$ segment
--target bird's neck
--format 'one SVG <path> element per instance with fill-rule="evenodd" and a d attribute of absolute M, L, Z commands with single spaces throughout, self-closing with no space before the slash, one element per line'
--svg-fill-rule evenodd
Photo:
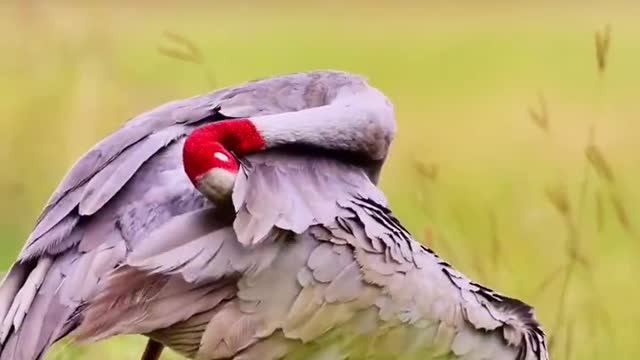
<path fill-rule="evenodd" d="M 254 124 L 250 119 L 240 119 L 217 122 L 204 126 L 193 131 L 190 136 L 190 142 L 197 143 L 218 142 L 230 151 L 232 151 L 238 155 L 245 155 L 263 150 L 266 146 L 264 138 Z"/>

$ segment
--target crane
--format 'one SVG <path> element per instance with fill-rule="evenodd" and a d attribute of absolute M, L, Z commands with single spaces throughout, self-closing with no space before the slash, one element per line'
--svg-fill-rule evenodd
<path fill-rule="evenodd" d="M 157 360 L 164 346 L 192 359 L 489 359 L 548 360 L 546 338 L 531 306 L 473 282 L 411 236 L 389 209 L 385 195 L 375 186 L 397 128 L 391 102 L 361 76 L 337 71 L 311 71 L 258 80 L 167 104 L 133 118 L 86 153 L 71 169 L 49 200 L 20 254 L 0 285 L 0 359 L 31 360 L 42 358 L 53 343 L 66 336 L 81 341 L 95 341 L 123 334 L 142 334 L 150 338 L 142 359 Z"/>

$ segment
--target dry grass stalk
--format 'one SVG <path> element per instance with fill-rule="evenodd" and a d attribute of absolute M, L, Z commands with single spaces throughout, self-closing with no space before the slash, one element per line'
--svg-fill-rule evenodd
<path fill-rule="evenodd" d="M 590 271 L 590 264 L 588 260 L 579 250 L 580 238 L 579 228 L 574 221 L 571 208 L 569 194 L 565 185 L 556 185 L 546 188 L 546 195 L 549 201 L 557 210 L 565 220 L 565 225 L 567 229 L 566 256 L 567 261 L 565 265 L 556 270 L 549 275 L 538 288 L 538 291 L 543 292 L 555 279 L 562 278 L 555 320 L 554 324 L 550 329 L 551 338 L 549 347 L 551 353 L 557 356 L 557 353 L 562 351 L 562 340 L 564 340 L 564 352 L 565 357 L 572 352 L 570 343 L 573 341 L 573 325 L 567 325 L 567 320 L 569 313 L 569 294 L 574 278 L 574 274 L 578 269 L 581 264 L 586 271 Z M 576 211 L 580 212 L 580 203 Z M 560 335 L 564 332 L 564 338 Z"/>
<path fill-rule="evenodd" d="M 202 52 L 196 44 L 183 35 L 167 31 L 163 35 L 172 43 L 171 46 L 159 46 L 157 51 L 161 54 L 171 58 L 200 65 L 204 64 L 204 58 Z"/>
<path fill-rule="evenodd" d="M 435 247 L 431 247 L 433 250 L 439 253 L 439 255 L 446 259 L 450 263 L 458 263 L 457 256 L 446 237 L 442 235 L 439 236 L 437 240 L 437 250 L 435 246 L 435 236 L 432 232 L 431 244 Z"/>
<path fill-rule="evenodd" d="M 426 227 L 423 232 L 423 242 L 427 247 L 432 249 L 433 248 L 434 238 L 432 229 L 428 227 Z"/>
<path fill-rule="evenodd" d="M 439 168 L 437 164 L 433 163 L 424 163 L 415 159 L 415 168 L 418 173 L 421 177 L 429 180 L 433 182 L 437 180 L 439 172 Z"/>
<path fill-rule="evenodd" d="M 596 217 L 596 221 L 597 231 L 601 233 L 604 229 L 604 203 L 601 191 L 597 191 L 595 194 Z"/>
<path fill-rule="evenodd" d="M 544 96 L 541 91 L 538 95 L 538 109 L 533 107 L 529 107 L 528 111 L 531 119 L 533 123 L 546 133 L 548 133 L 550 128 L 549 115 L 546 101 Z"/>
<path fill-rule="evenodd" d="M 566 269 L 566 265 L 562 265 L 551 272 L 544 278 L 542 282 L 538 285 L 533 293 L 533 296 L 537 296 L 541 294 L 547 290 L 555 281 L 560 278 L 560 277 Z"/>
<path fill-rule="evenodd" d="M 549 186 L 545 191 L 548 200 L 559 213 L 566 218 L 569 218 L 571 214 L 571 208 L 568 193 L 567 187 L 564 185 L 557 185 L 553 186 Z"/>
<path fill-rule="evenodd" d="M 614 334 L 615 330 L 611 325 L 611 320 L 608 312 L 608 308 L 604 305 L 605 303 L 600 295 L 594 276 L 594 271 L 588 269 L 587 274 L 586 272 L 589 287 L 591 288 L 590 292 L 593 295 L 591 300 L 593 305 L 590 307 L 598 310 L 596 311 L 592 311 L 589 318 L 593 332 L 596 332 L 601 330 L 610 334 Z"/>
<path fill-rule="evenodd" d="M 585 206 L 586 203 L 587 191 L 589 187 L 590 179 L 590 164 L 588 160 L 584 165 L 584 173 L 581 185 L 580 190 L 578 201 L 577 228 L 580 228 L 583 223 Z M 588 137 L 587 148 L 584 152 L 588 152 L 588 147 L 595 146 L 595 127 L 591 126 L 589 130 Z M 587 154 L 587 158 L 589 157 Z"/>
<path fill-rule="evenodd" d="M 568 321 L 566 329 L 565 348 L 565 355 L 564 359 L 569 360 L 572 358 L 573 352 L 573 343 L 574 331 L 573 331 L 575 319 L 572 318 L 572 319 Z"/>
<path fill-rule="evenodd" d="M 616 217 L 621 225 L 627 233 L 633 234 L 633 231 L 628 213 L 622 201 L 616 193 L 612 192 L 611 191 L 610 196 L 611 202 L 614 208 Z"/>
<path fill-rule="evenodd" d="M 601 150 L 594 144 L 589 144 L 585 150 L 585 154 L 589 162 L 597 172 L 599 176 L 609 182 L 615 182 L 614 174 L 611 167 L 609 163 L 605 158 Z"/>
<path fill-rule="evenodd" d="M 599 73 L 604 73 L 606 69 L 608 60 L 610 46 L 611 40 L 611 27 L 608 23 L 603 29 L 596 31 L 595 36 L 596 57 L 598 69 Z"/>
<path fill-rule="evenodd" d="M 556 314 L 555 322 L 550 329 L 549 346 L 552 357 L 568 359 L 575 357 L 575 330 L 580 328 L 583 324 L 576 324 L 578 320 L 583 321 L 583 315 L 579 318 L 571 314 L 570 290 L 581 277 L 574 276 L 578 271 L 582 271 L 586 276 L 592 299 L 596 304 L 595 311 L 589 311 L 586 317 L 595 324 L 596 317 L 602 317 L 604 332 L 608 327 L 608 315 L 606 310 L 600 303 L 594 277 L 594 268 L 588 257 L 581 253 L 581 232 L 584 231 L 582 224 L 583 215 L 589 190 L 590 169 L 592 166 L 599 177 L 612 186 L 615 178 L 609 162 L 605 158 L 602 151 L 595 145 L 595 130 L 592 126 L 589 135 L 588 144 L 585 149 L 586 158 L 584 175 L 575 208 L 572 210 L 566 186 L 555 186 L 547 188 L 545 192 L 549 201 L 563 217 L 568 231 L 568 238 L 566 244 L 566 263 L 551 272 L 537 288 L 537 292 L 543 292 L 548 288 L 558 279 L 562 279 Z M 596 32 L 596 53 L 600 75 L 604 74 L 607 66 L 611 35 L 611 28 L 607 25 L 603 30 Z M 627 231 L 631 233 L 631 224 L 628 213 L 622 202 L 612 191 L 611 198 L 618 220 Z M 605 195 L 602 190 L 594 189 L 596 219 L 598 231 L 602 231 L 604 227 L 605 215 L 604 205 Z M 530 111 L 533 121 L 544 130 L 541 112 Z M 600 326 L 587 326 L 593 331 Z"/>
<path fill-rule="evenodd" d="M 204 73 L 208 83 L 212 88 L 216 86 L 216 80 L 213 72 L 209 70 L 205 63 L 205 59 L 202 51 L 194 42 L 183 35 L 169 31 L 165 31 L 163 35 L 170 42 L 170 46 L 159 46 L 157 49 L 160 54 L 173 59 L 199 65 Z"/>
<path fill-rule="evenodd" d="M 491 249 L 492 263 L 494 271 L 497 270 L 501 253 L 501 248 L 500 239 L 498 235 L 498 222 L 496 212 L 490 209 L 488 214 L 489 218 L 490 234 L 491 245 Z"/>
<path fill-rule="evenodd" d="M 473 269 L 475 270 L 477 278 L 479 281 L 484 283 L 488 282 L 488 279 L 487 272 L 484 265 L 483 257 L 479 251 L 472 251 L 472 261 Z"/>
<path fill-rule="evenodd" d="M 457 257 L 445 234 L 436 234 L 430 224 L 423 229 L 423 242 L 425 245 L 439 253 L 442 257 L 447 259 L 451 263 L 457 263 Z M 437 178 L 438 170 L 438 166 L 434 164 L 426 166 L 419 160 L 414 158 L 413 163 L 417 173 L 421 179 L 426 179 L 430 183 L 434 182 Z M 428 184 L 425 182 L 419 187 L 418 198 L 422 210 L 427 217 L 432 217 L 429 205 L 434 202 L 437 197 L 429 197 L 429 189 L 432 184 Z M 438 227 L 436 223 L 434 226 Z"/>
<path fill-rule="evenodd" d="M 570 260 L 569 264 L 567 265 L 563 283 L 562 282 L 561 290 L 558 307 L 557 306 L 556 320 L 554 325 L 551 329 L 551 333 L 555 336 L 558 334 L 566 317 L 567 312 L 568 296 L 571 281 L 576 265 L 575 261 Z M 551 352 L 554 352 L 556 343 L 558 342 L 554 342 L 550 347 Z"/>
<path fill-rule="evenodd" d="M 582 265 L 586 268 L 590 268 L 590 263 L 587 257 L 581 253 L 580 249 L 578 247 L 576 242 L 575 242 L 569 247 L 568 254 L 570 259 L 578 264 Z"/>

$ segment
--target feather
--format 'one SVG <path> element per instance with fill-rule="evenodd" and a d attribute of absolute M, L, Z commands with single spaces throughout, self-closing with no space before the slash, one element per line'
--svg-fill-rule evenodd
<path fill-rule="evenodd" d="M 365 284 L 363 282 L 358 264 L 354 260 L 350 264 L 343 268 L 341 270 L 335 277 L 326 290 L 325 298 L 328 303 L 343 303 L 355 300 L 364 293 Z"/>
<path fill-rule="evenodd" d="M 135 144 L 122 155 L 110 163 L 100 172 L 95 175 L 88 183 L 83 192 L 79 205 L 79 214 L 83 216 L 92 215 L 101 208 L 133 177 L 138 169 L 151 157 L 157 152 L 179 137 L 185 135 L 187 128 L 183 126 L 172 126 L 152 134 L 142 141 Z"/>
<path fill-rule="evenodd" d="M 222 283 L 203 286 L 193 285 L 177 277 L 169 277 L 160 274 L 152 275 L 127 267 L 122 267 L 112 275 L 108 282 L 108 287 L 102 294 L 91 300 L 83 311 L 83 320 L 79 327 L 71 334 L 80 341 L 94 341 L 118 334 L 150 333 L 155 330 L 165 328 L 186 320 L 198 313 L 211 309 L 235 293 L 235 286 Z M 186 302 L 190 306 L 183 306 Z"/>
<path fill-rule="evenodd" d="M 74 192 L 65 197 L 51 213 L 47 219 L 39 224 L 29 237 L 19 257 L 21 261 L 31 259 L 50 251 L 61 252 L 75 244 L 72 242 L 66 241 L 69 236 L 79 221 L 78 215 L 71 212 L 77 207 L 77 202 L 81 195 Z"/>
<path fill-rule="evenodd" d="M 349 214 L 338 204 L 351 198 L 358 188 L 370 187 L 375 188 L 370 182 L 361 168 L 350 163 L 332 161 L 317 154 L 312 160 L 308 157 L 295 156 L 283 151 L 263 151 L 249 157 L 252 167 L 248 174 L 240 174 L 235 186 L 233 198 L 234 206 L 238 213 L 234 222 L 234 229 L 241 243 L 246 246 L 253 246 L 266 240 L 271 228 L 286 230 L 299 234 L 307 230 L 311 225 L 331 223 L 336 216 Z M 327 174 L 338 174 L 342 172 L 351 173 L 355 176 L 346 177 L 350 181 L 344 181 L 343 177 L 331 178 Z M 288 194 L 284 196 L 276 194 Z"/>
<path fill-rule="evenodd" d="M 285 338 L 283 334 L 278 332 L 273 335 L 265 339 L 262 339 L 247 349 L 241 352 L 234 357 L 234 360 L 274 360 L 283 358 L 294 346 L 299 345 L 296 341 Z"/>
<path fill-rule="evenodd" d="M 0 287 L 0 319 L 5 319 L 6 316 L 16 295 L 22 286 L 30 271 L 29 266 L 31 264 L 23 263 L 15 263 L 5 275 L 3 279 L 2 284 Z"/>
<path fill-rule="evenodd" d="M 71 261 L 73 254 L 69 254 L 52 262 L 46 261 L 40 268 L 44 270 L 49 265 L 48 271 L 39 271 L 41 276 L 44 272 L 44 277 L 29 307 L 22 307 L 27 310 L 22 322 L 19 327 L 14 327 L 3 345 L 2 352 L 0 357 L 10 359 L 38 359 L 42 357 L 45 349 L 62 336 L 66 334 L 66 329 L 65 325 L 67 318 L 74 311 L 61 303 L 58 290 L 63 279 L 62 271 Z M 17 297 L 14 302 L 24 300 Z M 22 287 L 27 290 L 30 287 Z M 10 318 L 4 317 L 5 321 Z"/>
<path fill-rule="evenodd" d="M 204 208 L 176 216 L 162 226 L 155 230 L 142 242 L 136 247 L 128 257 L 128 261 L 131 266 L 138 266 L 137 263 L 154 257 L 173 250 L 178 247 L 210 233 L 223 227 L 225 223 L 219 220 L 222 216 L 216 208 Z"/>

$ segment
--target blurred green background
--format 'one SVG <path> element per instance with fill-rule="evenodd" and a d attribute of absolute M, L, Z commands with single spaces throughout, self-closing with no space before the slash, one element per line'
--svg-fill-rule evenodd
<path fill-rule="evenodd" d="M 635 279 L 640 270 L 640 192 L 634 180 L 640 175 L 640 108 L 637 103 L 640 90 L 640 9 L 636 2 L 532 2 L 286 1 L 76 2 L 21 1 L 0 3 L 0 187 L 0 265 L 5 269 L 15 257 L 46 199 L 73 162 L 92 145 L 129 118 L 167 101 L 266 76 L 315 69 L 339 69 L 363 74 L 395 102 L 399 131 L 381 182 L 397 215 L 412 232 L 473 279 L 533 304 L 552 340 L 553 359 L 632 359 L 640 355 L 637 338 L 640 328 L 640 290 Z M 138 359 L 145 343 L 141 337 L 127 337 L 83 347 L 57 346 L 48 359 Z M 596 56 L 596 31 L 603 46 L 610 23 L 610 48 L 600 51 L 607 68 L 599 72 Z"/>

